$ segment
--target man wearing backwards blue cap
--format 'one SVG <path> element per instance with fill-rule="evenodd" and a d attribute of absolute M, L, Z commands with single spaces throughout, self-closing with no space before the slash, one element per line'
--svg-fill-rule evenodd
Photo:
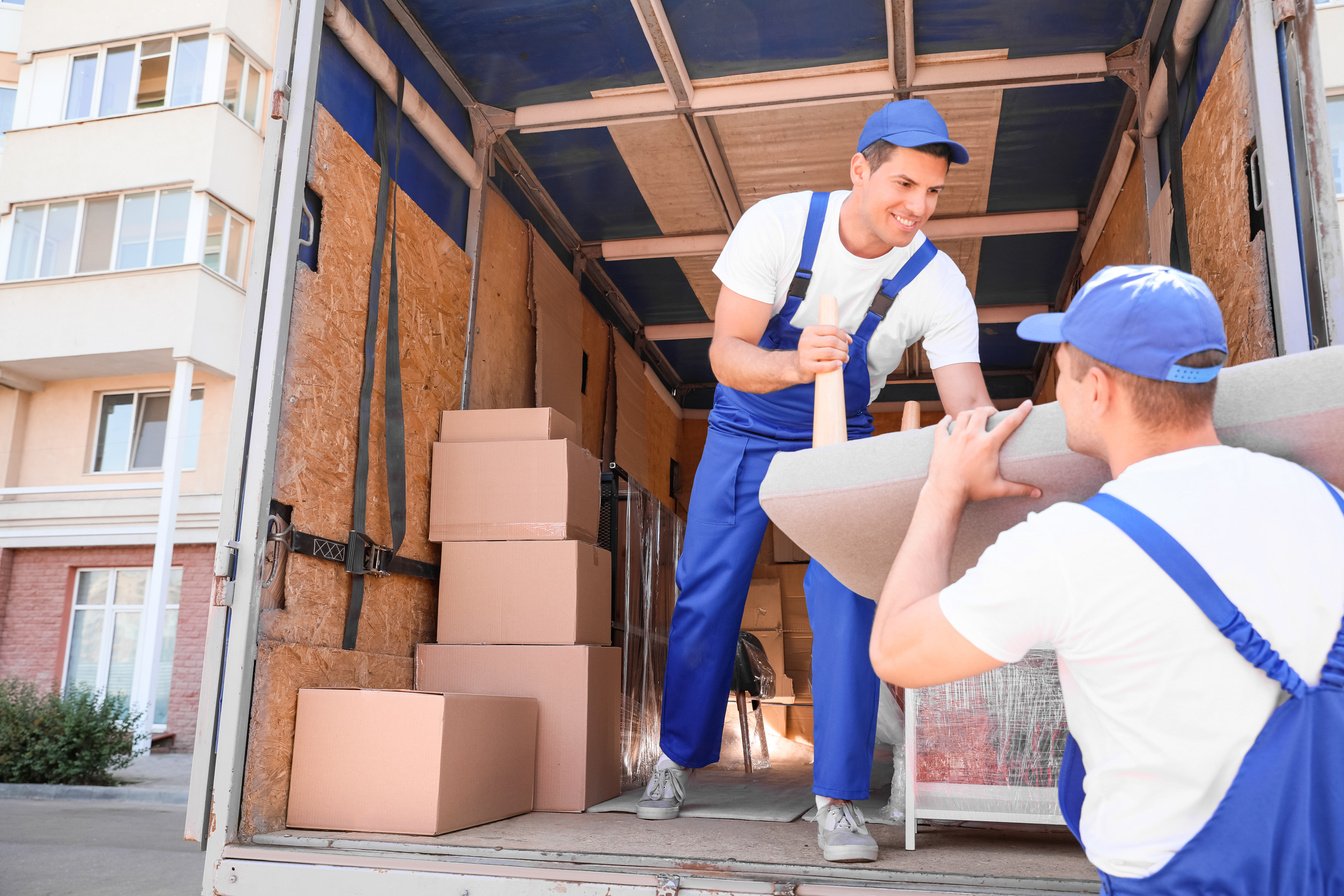
<path fill-rule="evenodd" d="M 1339 559 L 1344 536 L 1344 496 L 1308 471 L 1283 459 L 1221 445 L 1211 417 L 1217 376 L 1228 351 L 1220 311 L 1206 285 L 1195 276 L 1158 266 L 1106 267 L 1083 286 L 1065 313 L 1032 316 L 1018 326 L 1023 339 L 1059 344 L 1057 393 L 1070 448 L 1108 463 L 1114 478 L 1084 504 L 1057 502 L 1003 533 L 960 580 L 949 585 L 949 560 L 962 509 L 971 501 L 1007 496 L 1040 496 L 1040 489 L 1001 478 L 998 450 L 1031 410 L 1027 403 L 987 432 L 988 410 L 964 413 L 938 427 L 927 480 L 880 599 L 871 642 L 871 660 L 882 679 L 912 688 L 945 683 L 1016 661 L 1038 645 L 1055 649 L 1071 737 L 1060 773 L 1060 807 L 1111 894 L 1316 894 L 1344 892 L 1344 777 L 1335 752 L 1344 736 L 1344 582 Z"/>
<path fill-rule="evenodd" d="M 759 485 L 775 452 L 809 447 L 812 439 L 813 379 L 823 371 L 843 370 L 849 438 L 871 436 L 873 420 L 866 409 L 910 345 L 922 338 L 943 404 L 952 414 L 990 402 L 979 366 L 977 314 L 963 275 L 920 231 L 936 207 L 950 164 L 969 160 L 933 106 L 922 99 L 887 103 L 867 120 L 849 166 L 853 190 L 830 193 L 792 193 L 763 200 L 744 213 L 713 269 L 722 282 L 709 357 L 719 383 L 690 503 L 684 549 L 676 574 L 679 592 L 671 627 L 663 709 L 660 758 L 637 811 L 643 819 L 674 819 L 685 796 L 688 770 L 717 762 L 727 695 L 745 600 L 767 521 L 758 501 Z M 813 633 L 814 785 L 819 810 L 819 845 L 829 861 L 873 861 L 878 849 L 853 801 L 868 797 L 880 685 L 865 655 L 875 604 L 853 593 L 813 562 L 804 581 Z M 837 297 L 839 327 L 817 325 L 819 299 L 827 294 Z"/>

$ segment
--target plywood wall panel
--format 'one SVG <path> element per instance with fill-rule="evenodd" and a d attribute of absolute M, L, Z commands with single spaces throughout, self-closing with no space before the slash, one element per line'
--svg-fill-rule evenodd
<path fill-rule="evenodd" d="M 318 272 L 299 266 L 293 298 L 275 463 L 274 498 L 293 507 L 293 523 L 299 530 L 342 540 L 351 527 L 365 320 L 379 171 L 373 161 L 321 106 L 315 122 L 311 185 L 323 198 Z M 267 593 L 259 629 L 260 640 L 243 808 L 245 832 L 282 827 L 296 689 L 310 684 L 407 687 L 414 644 L 432 638 L 436 595 L 431 582 L 402 576 L 367 579 L 356 651 L 340 650 L 350 579 L 336 563 L 291 556 L 277 585 Z M 459 406 L 471 271 L 467 255 L 404 194 L 398 194 L 400 342 L 405 431 L 407 529 L 401 555 L 435 563 L 439 552 L 427 539 L 430 451 L 442 409 Z M 384 439 L 384 366 L 390 257 L 385 256 L 380 329 L 376 350 L 366 528 L 371 539 L 390 544 Z"/>
<path fill-rule="evenodd" d="M 1116 200 L 1090 256 L 1081 271 L 1081 283 L 1103 267 L 1110 265 L 1148 263 L 1146 195 L 1141 153 L 1136 152 Z"/>
<path fill-rule="evenodd" d="M 409 656 L 391 656 L 264 640 L 258 646 L 253 707 L 243 788 L 240 834 L 245 838 L 285 827 L 298 689 L 312 687 L 411 688 L 414 663 Z"/>
<path fill-rule="evenodd" d="M 1184 144 L 1183 157 L 1187 223 L 1190 240 L 1192 272 L 1204 279 L 1220 302 L 1227 327 L 1232 365 L 1274 356 L 1276 350 L 1271 317 L 1267 262 L 1263 234 L 1251 237 L 1245 158 L 1253 143 L 1253 124 L 1250 114 L 1251 71 L 1244 9 L 1233 31 Z"/>
<path fill-rule="evenodd" d="M 575 422 L 580 424 L 581 443 L 594 457 L 603 458 L 608 393 L 610 389 L 611 327 L 585 299 L 582 303 L 582 352 L 586 358 L 587 372 L 583 379 L 581 394 L 581 420 Z"/>
<path fill-rule="evenodd" d="M 526 407 L 533 403 L 536 360 L 535 331 L 528 299 L 529 234 L 527 225 L 492 186 L 486 190 L 482 237 L 469 403 L 471 408 L 503 408 Z"/>

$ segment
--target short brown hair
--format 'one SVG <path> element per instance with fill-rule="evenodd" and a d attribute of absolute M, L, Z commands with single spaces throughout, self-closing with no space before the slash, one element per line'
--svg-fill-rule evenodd
<path fill-rule="evenodd" d="M 869 164 L 871 170 L 875 170 L 883 164 L 897 146 L 879 138 L 862 151 Z M 904 147 L 944 160 L 950 167 L 952 156 L 952 149 L 947 143 L 930 143 L 912 147 Z"/>
<path fill-rule="evenodd" d="M 1132 374 L 1098 360 L 1071 344 L 1064 343 L 1070 355 L 1073 379 L 1080 382 L 1091 367 L 1098 367 L 1120 382 L 1130 397 L 1135 416 L 1140 423 L 1152 429 L 1171 427 L 1192 428 L 1206 422 L 1211 418 L 1217 384 L 1217 377 L 1205 383 L 1179 383 L 1154 380 Z M 1227 354 L 1219 350 L 1207 350 L 1188 355 L 1178 361 L 1179 365 L 1196 368 L 1212 367 L 1225 362 Z"/>

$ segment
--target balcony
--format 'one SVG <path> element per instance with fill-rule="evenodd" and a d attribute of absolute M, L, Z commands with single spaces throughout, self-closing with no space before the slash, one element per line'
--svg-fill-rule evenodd
<path fill-rule="evenodd" d="M 175 0 L 171 3 L 110 3 L 105 0 L 60 0 L 56 2 L 31 2 L 25 7 L 23 28 L 19 49 L 21 61 L 24 55 L 92 45 L 142 35 L 206 26 L 212 31 L 226 31 L 234 35 L 262 59 L 273 59 L 279 2 L 272 0 Z"/>
<path fill-rule="evenodd" d="M 160 497 L 158 483 L 128 483 L 117 486 L 26 488 L 0 489 L 0 548 L 27 548 L 59 546 L 75 543 L 88 546 L 103 545 L 143 544 L 153 541 L 157 527 Z M 217 540 L 221 494 L 184 494 L 180 498 L 174 536 L 174 543 L 212 543 Z"/>
<path fill-rule="evenodd" d="M 74 276 L 0 284 L 0 314 L 6 322 L 0 329 L 0 366 L 5 372 L 38 381 L 173 371 L 173 359 L 183 357 L 227 376 L 236 376 L 244 291 L 196 263 L 177 266 Z"/>
<path fill-rule="evenodd" d="M 13 204 L 171 184 L 191 184 L 194 189 L 210 192 L 249 218 L 255 218 L 261 188 L 262 136 L 218 103 L 202 104 L 10 131 L 6 135 L 4 165 L 0 167 L 0 213 L 7 213 Z"/>

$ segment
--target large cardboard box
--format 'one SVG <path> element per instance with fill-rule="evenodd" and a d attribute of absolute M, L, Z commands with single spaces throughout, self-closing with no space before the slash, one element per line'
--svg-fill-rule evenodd
<path fill-rule="evenodd" d="M 430 541 L 557 540 L 575 539 L 591 543 L 596 541 L 600 496 L 599 462 L 573 441 L 547 440 L 433 444 L 429 535 Z"/>
<path fill-rule="evenodd" d="M 420 644 L 416 649 L 415 682 L 418 689 L 459 692 L 505 694 L 535 698 L 539 703 L 535 810 L 541 811 L 576 812 L 620 794 L 620 648 L 610 647 L 565 646 L 447 645 Z"/>
<path fill-rule="evenodd" d="M 579 442 L 578 427 L 572 420 L 552 408 L 512 408 L 504 409 L 450 410 L 442 413 L 439 441 L 445 443 L 563 439 Z"/>
<path fill-rule="evenodd" d="M 538 719 L 538 701 L 526 698 L 365 689 L 299 689 L 287 821 L 291 828 L 427 835 L 435 835 L 522 814 L 532 810 Z"/>
<path fill-rule="evenodd" d="M 437 642 L 447 644 L 611 644 L 611 553 L 580 541 L 499 541 L 495 542 L 445 542 L 441 551 Z"/>
<path fill-rule="evenodd" d="M 783 626 L 786 631 L 811 631 L 808 617 L 804 584 L 807 565 L 782 565 L 777 567 L 781 590 Z"/>
<path fill-rule="evenodd" d="M 772 523 L 770 527 L 773 545 L 773 555 L 776 563 L 807 563 L 811 558 L 776 526 Z"/>
<path fill-rule="evenodd" d="M 753 579 L 750 585 L 741 623 L 741 629 L 752 630 L 768 630 L 781 628 L 782 622 L 782 611 L 780 583 L 778 579 Z"/>

